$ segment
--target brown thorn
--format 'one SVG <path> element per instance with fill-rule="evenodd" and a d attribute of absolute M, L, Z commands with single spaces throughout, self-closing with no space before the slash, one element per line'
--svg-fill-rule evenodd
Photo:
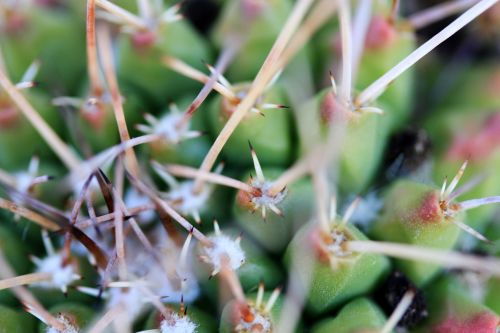
<path fill-rule="evenodd" d="M 112 100 L 112 104 L 121 142 L 124 142 L 130 140 L 130 135 L 127 126 L 120 92 L 113 61 L 113 54 L 111 37 L 111 33 L 109 27 L 102 25 L 98 26 L 99 38 L 101 42 L 99 45 L 101 51 L 100 54 L 102 60 L 104 73 L 108 84 Z M 128 168 L 136 177 L 139 173 L 139 165 L 133 148 L 130 148 L 125 151 L 125 160 Z"/>
<path fill-rule="evenodd" d="M 107 268 L 108 263 L 108 259 L 106 255 L 102 249 L 89 237 L 82 231 L 78 228 L 74 226 L 70 226 L 70 229 L 73 236 L 92 253 L 92 254 L 96 260 L 96 262 L 101 269 Z"/>
<path fill-rule="evenodd" d="M 114 212 L 115 208 L 114 207 L 114 202 L 113 195 L 111 189 L 112 184 L 108 177 L 105 174 L 102 169 L 99 168 L 95 174 L 98 182 L 109 213 L 110 213 Z"/>
<path fill-rule="evenodd" d="M 69 217 L 63 212 L 57 209 L 34 198 L 28 194 L 21 192 L 15 188 L 9 185 L 0 182 L 0 188 L 3 188 L 8 195 L 15 201 L 23 202 L 31 207 L 37 211 L 41 211 L 44 215 L 48 216 L 51 220 L 59 226 L 59 229 L 64 229 L 68 224 Z"/>
<path fill-rule="evenodd" d="M 0 198 L 0 207 L 8 210 L 15 214 L 17 214 L 35 223 L 48 230 L 53 231 L 59 230 L 60 226 L 52 221 L 37 213 L 20 206 L 13 202 Z"/>
<path fill-rule="evenodd" d="M 77 219 L 84 200 L 88 190 L 91 182 L 94 177 L 94 174 L 91 174 L 85 181 L 78 197 L 73 207 L 70 217 L 70 224 L 74 225 L 75 224 Z"/>
<path fill-rule="evenodd" d="M 256 150 L 252 147 L 254 146 L 252 145 L 250 140 L 248 140 L 248 143 L 251 153 L 254 153 L 255 151 Z"/>
<path fill-rule="evenodd" d="M 391 25 L 394 25 L 396 22 L 397 17 L 398 13 L 399 5 L 400 0 L 392 0 L 391 2 L 391 6 L 389 14 L 387 20 Z"/>
<path fill-rule="evenodd" d="M 87 0 L 86 30 L 87 54 L 88 73 L 89 77 L 90 85 L 90 92 L 92 96 L 100 97 L 102 93 L 102 88 L 100 82 L 99 67 L 97 57 L 96 39 L 95 30 L 95 0 Z"/>
<path fill-rule="evenodd" d="M 185 219 L 165 201 L 160 199 L 156 193 L 144 183 L 136 177 L 130 173 L 131 172 L 126 171 L 127 177 L 134 186 L 141 192 L 148 196 L 160 209 L 160 211 L 163 211 L 174 219 L 183 227 L 188 231 L 193 227 L 193 236 L 206 246 L 210 246 L 212 243 L 206 236 Z"/>

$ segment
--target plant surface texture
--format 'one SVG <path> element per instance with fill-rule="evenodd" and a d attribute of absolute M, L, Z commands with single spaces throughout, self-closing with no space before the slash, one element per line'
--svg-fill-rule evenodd
<path fill-rule="evenodd" d="M 500 0 L 0 0 L 0 333 L 500 333 Z"/>

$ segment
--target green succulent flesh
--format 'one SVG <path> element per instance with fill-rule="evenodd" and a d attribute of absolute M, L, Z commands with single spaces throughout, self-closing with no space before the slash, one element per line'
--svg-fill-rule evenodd
<path fill-rule="evenodd" d="M 130 36 L 122 36 L 119 45 L 119 55 L 118 72 L 124 83 L 143 91 L 157 104 L 162 105 L 180 94 L 190 92 L 200 85 L 174 72 L 161 63 L 161 56 L 170 56 L 178 58 L 195 67 L 202 68 L 201 60 L 209 62 L 211 57 L 205 41 L 185 22 L 177 22 L 164 28 L 158 35 L 153 45 L 149 45 L 142 48 L 134 46 Z"/>
<path fill-rule="evenodd" d="M 441 278 L 427 290 L 430 310 L 430 316 L 417 332 L 440 332 L 450 331 L 465 332 L 472 329 L 483 330 L 486 332 L 495 330 L 500 321 L 500 317 L 480 303 L 474 300 L 466 289 L 459 282 L 452 278 Z"/>
<path fill-rule="evenodd" d="M 0 333 L 10 333 L 33 332 L 36 324 L 36 319 L 28 314 L 18 311 L 12 309 L 3 305 L 0 305 Z"/>
<path fill-rule="evenodd" d="M 294 255 L 299 267 L 309 267 L 308 262 L 312 262 L 312 272 L 308 298 L 307 308 L 314 314 L 320 314 L 339 306 L 352 298 L 366 293 L 372 290 L 374 286 L 378 283 L 388 271 L 390 266 L 389 261 L 386 257 L 375 254 L 353 254 L 345 258 L 334 258 L 335 267 L 332 267 L 329 262 L 321 261 L 314 255 L 314 251 L 300 251 L 299 242 L 306 241 L 307 246 L 313 246 L 313 244 L 307 244 L 311 231 L 307 225 L 299 231 L 289 246 L 285 255 L 285 260 L 290 268 L 292 257 Z M 361 233 L 356 227 L 348 225 L 346 231 L 352 240 L 367 240 L 366 236 Z M 304 271 L 298 273 L 304 282 L 308 273 Z"/>
<path fill-rule="evenodd" d="M 250 154 L 242 154 L 242 152 L 248 151 L 248 142 L 250 141 L 255 150 L 258 151 L 260 163 L 272 166 L 287 165 L 292 158 L 291 117 L 289 110 L 283 109 L 271 109 L 267 110 L 261 109 L 263 115 L 251 112 L 246 116 L 226 145 L 223 152 L 223 156 L 232 164 L 238 166 L 251 166 L 252 162 Z M 229 117 L 223 106 L 222 97 L 218 96 L 213 100 L 209 106 L 209 121 L 214 137 L 222 130 Z M 284 94 L 280 87 L 275 87 L 271 90 L 266 92 L 259 104 L 269 103 L 286 105 Z M 242 83 L 241 87 L 248 87 L 248 84 Z M 238 91 L 239 85 L 234 89 Z"/>
<path fill-rule="evenodd" d="M 386 319 L 384 314 L 378 306 L 370 300 L 366 298 L 359 298 L 350 302 L 340 309 L 339 313 L 333 318 L 324 319 L 313 328 L 312 333 L 326 333 L 330 332 L 347 333 L 354 333 L 360 331 L 379 330 L 385 323 Z"/>
<path fill-rule="evenodd" d="M 430 186 L 409 181 L 398 181 L 385 193 L 385 203 L 380 216 L 374 224 L 371 234 L 377 239 L 388 241 L 415 245 L 432 248 L 448 250 L 454 248 L 461 230 L 444 217 L 439 207 L 439 191 Z M 440 266 L 427 263 L 398 259 L 395 264 L 416 283 L 420 285 L 424 284 L 438 272 Z M 463 214 L 452 218 L 463 219 Z"/>

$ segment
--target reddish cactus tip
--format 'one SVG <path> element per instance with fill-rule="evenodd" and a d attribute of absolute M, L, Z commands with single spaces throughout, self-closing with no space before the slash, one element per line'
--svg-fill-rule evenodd
<path fill-rule="evenodd" d="M 367 49 L 371 49 L 375 50 L 390 47 L 395 40 L 397 36 L 397 32 L 393 24 L 385 18 L 381 16 L 373 16 L 368 29 L 365 41 L 365 45 Z"/>
<path fill-rule="evenodd" d="M 443 209 L 441 201 L 439 199 L 439 193 L 436 191 L 431 191 L 424 196 L 420 205 L 413 220 L 418 221 L 422 223 L 437 223 L 443 220 Z"/>
<path fill-rule="evenodd" d="M 156 34 L 151 31 L 147 30 L 145 31 L 138 31 L 132 34 L 131 39 L 133 46 L 138 50 L 145 50 L 151 47 L 156 41 Z"/>
<path fill-rule="evenodd" d="M 0 98 L 0 129 L 6 129 L 14 127 L 17 123 L 19 119 L 19 113 L 16 107 L 12 105 L 13 104 L 8 101 L 6 101 Z"/>
<path fill-rule="evenodd" d="M 340 115 L 343 109 L 340 104 L 337 100 L 334 92 L 328 92 L 324 97 L 321 102 L 320 109 L 320 115 L 321 119 L 324 123 L 328 124 L 339 115 Z"/>
<path fill-rule="evenodd" d="M 483 312 L 465 319 L 459 318 L 455 316 L 450 316 L 445 319 L 440 323 L 433 328 L 432 331 L 434 333 L 445 333 L 449 332 L 462 333 L 468 333 L 472 332 L 479 333 L 492 333 L 496 332 L 500 321 L 499 317 L 490 312 Z"/>
<path fill-rule="evenodd" d="M 496 150 L 497 150 L 500 144 L 500 112 L 496 112 L 490 116 L 487 120 L 482 123 L 479 128 L 472 133 L 469 131 L 463 132 L 459 135 L 456 135 L 447 154 L 447 158 L 451 160 L 462 160 L 467 158 L 473 161 L 478 161 L 486 159 Z"/>

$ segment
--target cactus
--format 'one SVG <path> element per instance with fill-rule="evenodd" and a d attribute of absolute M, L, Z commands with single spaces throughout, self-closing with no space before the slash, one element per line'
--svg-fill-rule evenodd
<path fill-rule="evenodd" d="M 316 327 L 313 330 L 314 333 L 331 332 L 333 331 L 338 332 L 354 332 L 357 330 L 373 330 L 380 329 L 384 324 L 386 320 L 382 311 L 373 302 L 368 299 L 360 298 L 359 299 L 355 299 L 344 306 L 335 318 L 330 318 L 318 323 Z"/>
<path fill-rule="evenodd" d="M 202 0 L 219 11 L 209 18 L 198 1 L 112 0 L 26 0 L 0 2 L 0 332 L 52 333 L 107 332 L 177 333 L 408 332 L 496 332 L 500 329 L 498 223 L 494 221 L 500 200 L 499 155 L 500 139 L 498 51 L 495 46 L 499 22 L 499 0 L 452 1 L 430 6 L 428 1 L 342 0 Z M 410 148 L 403 139 L 410 133 L 419 133 Z M 449 59 L 441 43 L 460 55 Z M 436 27 L 436 33 L 426 39 L 425 35 Z"/>

